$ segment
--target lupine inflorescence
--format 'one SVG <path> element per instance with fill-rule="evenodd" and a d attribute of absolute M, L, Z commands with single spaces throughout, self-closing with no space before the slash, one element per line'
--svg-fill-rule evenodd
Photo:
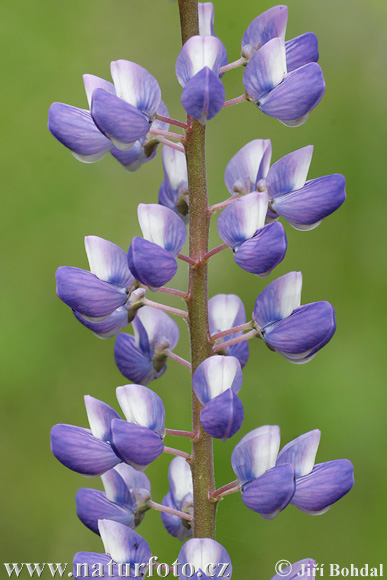
<path fill-rule="evenodd" d="M 55 102 L 49 109 L 49 131 L 81 161 L 91 163 L 110 152 L 128 171 L 135 171 L 154 157 L 161 143 L 164 177 L 158 193 L 158 203 L 138 204 L 138 219 L 143 236 L 128 240 L 128 251 L 95 235 L 84 239 L 90 271 L 64 266 L 56 270 L 57 296 L 72 309 L 76 319 L 102 339 L 115 337 L 114 356 L 120 372 L 132 383 L 116 388 L 117 399 L 123 416 L 107 404 L 87 394 L 85 404 L 90 428 L 59 424 L 51 430 L 51 451 L 63 465 L 90 478 L 100 476 L 105 491 L 83 488 L 76 495 L 77 514 L 83 523 L 102 538 L 105 553 L 78 552 L 74 559 L 74 577 L 85 576 L 83 567 L 111 565 L 116 578 L 125 565 L 127 577 L 143 577 L 152 565 L 152 554 L 146 541 L 135 531 L 149 509 L 159 510 L 167 532 L 184 543 L 177 558 L 179 568 L 171 572 L 180 579 L 192 573 L 193 578 L 221 577 L 220 565 L 227 567 L 227 578 L 232 575 L 230 554 L 214 538 L 217 501 L 231 493 L 240 492 L 243 504 L 266 519 L 274 519 L 289 503 L 306 513 L 321 514 L 352 489 L 353 469 L 351 462 L 342 458 L 314 465 L 321 432 L 317 429 L 299 436 L 280 449 L 280 428 L 272 425 L 261 426 L 244 435 L 235 446 L 230 460 L 237 479 L 215 490 L 211 438 L 226 440 L 243 428 L 244 409 L 240 396 L 244 368 L 249 358 L 248 339 L 256 337 L 292 363 L 307 363 L 331 340 L 336 328 L 334 307 L 325 301 L 301 305 L 302 272 L 291 272 L 271 280 L 246 310 L 252 313 L 250 321 L 241 299 L 235 294 L 219 294 L 207 299 L 207 268 L 211 256 L 230 247 L 237 266 L 259 277 L 267 277 L 286 258 L 287 238 L 282 218 L 297 230 L 310 230 L 342 205 L 345 199 L 345 178 L 337 174 L 307 180 L 313 149 L 310 145 L 291 152 L 271 165 L 272 147 L 270 140 L 257 138 L 243 146 L 227 164 L 224 177 L 229 196 L 222 202 L 209 207 L 206 186 L 204 135 L 206 124 L 225 108 L 244 101 L 254 103 L 263 113 L 293 127 L 305 122 L 324 94 L 325 84 L 318 58 L 317 37 L 311 32 L 285 42 L 288 7 L 276 6 L 251 21 L 242 38 L 240 59 L 229 63 L 226 49 L 214 31 L 213 4 L 179 1 L 183 46 L 176 60 L 176 76 L 182 88 L 181 102 L 188 116 L 184 122 L 169 118 L 157 79 L 140 65 L 123 59 L 110 63 L 113 83 L 90 74 L 83 77 L 90 110 Z M 167 428 L 163 401 L 148 385 L 165 373 L 170 358 L 184 365 L 192 375 L 193 403 L 193 430 L 181 431 Z M 176 455 L 169 465 L 169 491 L 159 504 L 152 500 L 150 483 L 143 470 L 164 452 Z M 242 95 L 226 101 L 222 76 L 236 67 L 244 67 Z M 182 316 L 188 323 L 191 347 L 191 362 L 182 359 L 176 352 L 180 330 L 170 315 Z M 164 286 L 175 277 L 179 260 L 189 264 L 189 281 L 187 291 Z M 180 309 L 149 299 L 150 291 L 178 296 L 188 308 Z M 208 233 L 211 217 L 218 212 L 217 229 L 223 243 L 208 251 Z M 306 558 L 293 565 L 291 577 L 309 578 L 314 561 Z M 192 443 L 191 454 L 167 446 L 169 435 L 188 437 Z M 189 256 L 181 254 L 189 230 Z M 134 333 L 124 331 L 130 323 Z"/>

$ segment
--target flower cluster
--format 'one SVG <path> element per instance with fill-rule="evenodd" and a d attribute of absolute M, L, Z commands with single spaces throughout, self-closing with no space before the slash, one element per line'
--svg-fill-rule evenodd
<path fill-rule="evenodd" d="M 198 3 L 198 34 L 189 36 L 177 57 L 175 71 L 182 89 L 181 102 L 187 114 L 186 122 L 169 118 L 157 80 L 140 65 L 123 59 L 111 62 L 112 83 L 90 74 L 83 77 L 90 111 L 55 102 L 50 108 L 48 125 L 51 133 L 81 161 L 94 163 L 109 152 L 130 172 L 152 159 L 161 142 L 164 177 L 155 203 L 139 203 L 137 213 L 142 236 L 134 235 L 124 249 L 97 236 L 86 236 L 85 244 L 90 270 L 64 266 L 56 270 L 57 294 L 84 326 L 103 339 L 115 337 L 114 356 L 118 369 L 132 383 L 116 388 L 117 400 L 125 418 L 107 404 L 87 394 L 85 402 L 90 428 L 61 424 L 52 427 L 51 446 L 54 456 L 66 467 L 88 477 L 101 477 L 104 491 L 82 487 L 76 495 L 77 515 L 88 528 L 101 536 L 106 554 L 79 552 L 74 559 L 74 577 L 85 577 L 83 566 L 112 565 L 112 577 L 118 577 L 124 565 L 130 578 L 151 575 L 154 560 L 147 542 L 134 530 L 149 509 L 159 510 L 166 532 L 184 543 L 176 560 L 180 568 L 172 572 L 180 579 L 187 577 L 188 566 L 193 578 L 218 578 L 224 575 L 220 566 L 226 566 L 229 579 L 233 570 L 228 552 L 212 537 L 203 537 L 201 518 L 215 521 L 214 503 L 231 493 L 241 492 L 243 504 L 266 519 L 273 519 L 290 503 L 305 513 L 322 514 L 352 489 L 354 468 L 346 458 L 314 464 L 321 434 L 318 428 L 298 437 L 280 449 L 280 427 L 264 425 L 243 436 L 232 452 L 231 464 L 238 480 L 214 489 L 211 437 L 225 441 L 242 429 L 245 408 L 240 397 L 243 380 L 242 369 L 249 360 L 248 338 L 259 338 L 272 350 L 294 364 L 309 362 L 333 337 L 336 327 L 334 307 L 323 301 L 301 305 L 302 272 L 290 272 L 272 280 L 259 292 L 249 321 L 242 300 L 235 294 L 218 294 L 207 300 L 207 264 L 213 255 L 230 247 L 236 264 L 246 272 L 265 278 L 287 257 L 286 221 L 297 230 L 311 230 L 341 206 L 345 199 L 345 178 L 336 174 L 307 180 L 314 147 L 309 145 L 286 155 L 271 165 L 272 147 L 269 139 L 254 139 L 239 150 L 227 164 L 224 175 L 226 196 L 223 202 L 208 207 L 206 190 L 201 208 L 196 198 L 199 161 L 189 147 L 193 136 L 204 135 L 204 126 L 225 108 L 244 101 L 253 103 L 264 113 L 290 126 L 303 124 L 324 95 L 325 84 L 318 58 L 317 38 L 311 32 L 285 42 L 288 7 L 279 5 L 256 17 L 242 37 L 241 58 L 229 64 L 226 49 L 214 31 L 214 11 L 212 3 Z M 170 357 L 192 372 L 193 432 L 166 428 L 164 402 L 148 385 L 165 373 Z M 143 471 L 164 452 L 175 455 L 169 466 L 169 491 L 159 504 L 152 499 L 150 482 Z M 176 354 L 180 330 L 169 314 L 180 316 L 189 323 L 193 365 Z M 243 66 L 243 95 L 226 101 L 223 74 Z M 179 263 L 189 264 L 190 276 L 187 291 L 166 287 L 177 273 Z M 148 299 L 147 293 L 180 297 L 188 309 L 179 309 Z M 208 224 L 218 210 L 217 228 L 222 244 L 208 252 Z M 187 437 L 192 443 L 192 454 L 164 445 L 167 436 Z M 294 563 L 291 577 L 309 578 L 315 561 L 308 559 Z M 182 254 L 189 228 L 189 256 Z M 200 195 L 205 187 L 205 173 L 199 184 Z M 134 333 L 120 332 L 131 323 Z M 195 231 L 202 221 L 204 232 Z M 169 130 L 172 124 L 179 133 Z"/>

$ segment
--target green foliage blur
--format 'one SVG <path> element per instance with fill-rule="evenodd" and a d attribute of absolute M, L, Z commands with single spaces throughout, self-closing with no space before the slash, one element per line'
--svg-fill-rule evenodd
<path fill-rule="evenodd" d="M 49 453 L 49 430 L 58 422 L 88 426 L 82 396 L 89 393 L 116 407 L 115 387 L 126 383 L 113 363 L 113 340 L 101 341 L 80 325 L 56 296 L 54 274 L 59 265 L 88 267 L 82 237 L 93 233 L 128 248 L 132 236 L 140 234 L 135 208 L 139 202 L 155 203 L 162 178 L 161 154 L 134 174 L 127 173 L 110 155 L 95 165 L 81 164 L 47 132 L 47 109 L 55 100 L 86 108 L 82 73 L 92 73 L 110 80 L 109 61 L 122 58 L 138 62 L 157 77 L 171 116 L 184 119 L 174 67 L 180 48 L 178 5 L 170 0 L 86 0 L 18 2 L 3 0 L 1 9 L 2 97 L 2 152 L 0 158 L 2 182 L 2 265 L 1 368 L 3 373 L 0 414 L 2 461 L 0 508 L 2 529 L 1 562 L 71 562 L 75 551 L 103 551 L 100 539 L 77 521 L 74 496 L 79 487 L 102 487 L 99 480 L 86 479 L 66 469 Z M 289 247 L 285 260 L 266 281 L 240 270 L 226 251 L 210 260 L 209 296 L 220 292 L 240 294 L 249 316 L 259 291 L 273 278 L 295 269 L 304 272 L 303 303 L 329 299 L 336 308 L 338 329 L 334 338 L 308 365 L 293 365 L 256 340 L 250 341 L 250 361 L 245 370 L 241 394 L 246 416 L 241 432 L 225 444 L 215 442 L 215 468 L 218 487 L 234 479 L 229 459 L 234 445 L 247 431 L 264 424 L 279 424 L 283 443 L 316 427 L 323 431 L 317 462 L 346 457 L 355 465 L 355 486 L 351 493 L 321 517 L 306 516 L 291 506 L 269 523 L 243 505 L 237 493 L 219 503 L 217 538 L 231 554 L 235 578 L 272 578 L 276 561 L 313 557 L 319 562 L 377 566 L 386 556 L 386 389 L 385 384 L 386 270 L 387 8 L 386 0 L 289 0 L 288 39 L 311 30 L 319 37 L 320 59 L 327 85 L 326 95 L 303 127 L 290 129 L 245 103 L 225 110 L 208 124 L 208 179 L 210 203 L 220 202 L 228 196 L 222 176 L 229 158 L 255 137 L 272 139 L 274 160 L 309 143 L 315 146 L 309 178 L 337 172 L 346 175 L 348 199 L 342 208 L 311 232 L 298 232 L 286 225 Z M 215 29 L 228 51 L 230 61 L 239 58 L 241 36 L 252 19 L 271 6 L 268 0 L 215 0 Z M 171 361 L 167 373 L 151 385 L 165 401 L 168 428 L 190 428 L 190 388 L 187 370 Z M 181 545 L 164 531 L 158 512 L 148 513 L 138 530 L 162 562 L 173 563 Z M 169 457 L 162 457 L 147 469 L 156 502 L 166 494 Z M 225 74 L 226 99 L 242 94 L 241 69 Z M 180 322 L 181 340 L 176 350 L 182 357 L 189 357 L 187 329 Z M 172 285 L 185 290 L 187 269 L 183 263 Z M 150 297 L 180 307 L 178 299 L 156 295 Z M 219 244 L 214 220 L 210 248 Z"/>

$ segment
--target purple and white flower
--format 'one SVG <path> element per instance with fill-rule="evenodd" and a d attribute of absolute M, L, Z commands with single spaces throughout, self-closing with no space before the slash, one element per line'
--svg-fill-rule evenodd
<path fill-rule="evenodd" d="M 249 100 L 253 102 L 267 115 L 278 119 L 287 126 L 298 126 L 304 123 L 307 119 L 311 110 L 315 108 L 320 101 L 325 91 L 325 83 L 321 68 L 316 62 L 309 62 L 289 72 L 287 68 L 285 43 L 282 38 L 277 37 L 270 40 L 252 56 L 244 72 L 243 83 Z"/>
<path fill-rule="evenodd" d="M 120 463 L 112 469 L 101 475 L 101 477 L 105 492 L 96 489 L 82 488 L 78 490 L 76 497 L 77 515 L 84 524 L 95 533 L 99 534 L 98 520 L 105 519 L 116 521 L 129 527 L 134 528 L 139 525 L 143 518 L 147 509 L 147 500 L 151 498 L 150 489 L 150 482 L 145 474 L 124 463 Z"/>
<path fill-rule="evenodd" d="M 237 394 L 241 389 L 243 378 L 241 366 L 237 358 L 230 356 L 220 356 L 208 357 L 198 366 L 193 375 L 193 390 L 203 406 L 200 417 L 201 425 L 208 434 L 223 441 L 233 436 L 241 427 L 244 417 L 243 405 Z"/>
<path fill-rule="evenodd" d="M 230 556 L 222 545 L 213 539 L 205 538 L 192 538 L 183 545 L 179 553 L 178 558 L 179 566 L 177 571 L 179 580 L 184 580 L 188 576 L 196 580 L 200 578 L 204 580 L 209 580 L 213 578 L 225 577 L 232 578 L 232 566 Z"/>
<path fill-rule="evenodd" d="M 302 272 L 291 272 L 271 282 L 261 293 L 256 300 L 253 316 L 259 335 L 270 349 L 278 352 L 291 362 L 301 364 L 310 361 L 320 349 L 330 341 L 336 329 L 335 314 L 333 306 L 328 302 L 322 301 L 300 306 L 301 299 L 302 279 Z"/>
<path fill-rule="evenodd" d="M 280 431 L 278 426 L 263 426 L 248 433 L 235 447 L 231 457 L 232 466 L 241 487 L 243 504 L 257 512 L 265 519 L 272 519 L 290 503 L 294 505 L 302 511 L 318 515 L 328 510 L 330 506 L 349 492 L 353 485 L 353 465 L 347 458 L 314 465 L 315 458 L 321 434 L 319 430 L 310 431 L 287 444 L 278 455 L 280 443 Z"/>
<path fill-rule="evenodd" d="M 162 501 L 162 505 L 192 515 L 193 503 L 193 489 L 191 468 L 187 462 L 183 457 L 177 456 L 170 463 L 168 472 L 169 486 L 169 491 Z M 192 529 L 189 521 L 167 512 L 161 512 L 161 517 L 164 525 L 169 534 L 183 541 L 192 535 Z"/>
<path fill-rule="evenodd" d="M 136 532 L 127 526 L 115 521 L 104 519 L 98 522 L 100 535 L 104 545 L 106 554 L 90 552 L 79 552 L 74 556 L 73 565 L 73 574 L 74 578 L 83 578 L 88 577 L 89 571 L 98 570 L 102 572 L 102 576 L 108 576 L 111 578 L 122 578 L 123 572 L 127 578 L 139 577 L 143 578 L 146 574 L 149 562 L 152 555 L 149 547 L 146 541 Z M 109 563 L 113 561 L 113 565 Z"/>
<path fill-rule="evenodd" d="M 115 361 L 120 372 L 127 378 L 136 383 L 146 385 L 151 381 L 159 377 L 165 372 L 167 360 L 166 350 L 173 350 L 179 340 L 179 330 L 177 325 L 165 312 L 144 305 L 133 322 L 134 336 L 124 333 L 119 334 L 116 340 L 114 350 Z"/>
<path fill-rule="evenodd" d="M 224 176 L 226 187 L 231 195 L 238 193 L 242 195 L 257 191 L 259 182 L 266 177 L 269 170 L 272 152 L 271 140 L 256 139 L 248 143 L 237 152 L 231 159 L 227 165 Z"/>
<path fill-rule="evenodd" d="M 208 306 L 209 324 L 210 334 L 213 335 L 227 330 L 245 323 L 246 321 L 246 314 L 244 305 L 242 301 L 237 295 L 231 294 L 218 294 L 209 299 Z M 248 340 L 229 346 L 225 348 L 225 354 L 237 358 L 242 368 L 246 365 L 249 357 L 249 351 Z M 238 337 L 244 333 L 240 331 L 217 340 L 217 344 L 221 344 L 233 337 Z"/>
<path fill-rule="evenodd" d="M 164 180 L 160 188 L 158 200 L 160 204 L 172 210 L 176 213 L 187 223 L 189 210 L 188 201 L 188 182 L 186 158 L 184 153 L 170 147 L 164 146 L 162 152 L 162 158 L 164 173 Z"/>
<path fill-rule="evenodd" d="M 111 430 L 111 423 L 113 419 L 121 419 L 117 412 L 107 404 L 86 394 L 85 403 L 90 429 L 66 424 L 56 424 L 51 431 L 51 450 L 54 456 L 64 465 L 70 469 L 86 476 L 100 476 L 117 465 L 121 460 L 115 453 L 111 446 L 112 435 Z"/>
<path fill-rule="evenodd" d="M 280 223 L 265 224 L 268 207 L 268 195 L 264 192 L 253 192 L 245 195 L 224 209 L 219 216 L 217 224 L 220 237 L 233 251 L 235 261 L 242 269 L 261 277 L 267 276 L 284 258 L 287 250 L 287 240 L 284 228 Z"/>
<path fill-rule="evenodd" d="M 56 273 L 56 291 L 59 298 L 73 310 L 76 317 L 81 323 L 102 338 L 107 338 L 115 335 L 135 317 L 137 309 L 141 307 L 141 300 L 144 295 L 144 289 L 138 289 L 138 284 L 128 267 L 126 253 L 115 244 L 96 236 L 85 236 L 85 246 L 90 268 L 90 271 L 68 266 L 59 267 Z"/>
<path fill-rule="evenodd" d="M 223 84 L 219 77 L 221 67 L 227 63 L 227 53 L 221 41 L 216 36 L 193 36 L 184 44 L 176 61 L 176 75 L 180 84 L 183 88 L 181 100 L 183 107 L 189 115 L 204 125 L 220 111 L 225 101 L 225 93 Z"/>
<path fill-rule="evenodd" d="M 128 262 L 129 268 L 135 278 L 147 286 L 157 288 L 162 286 L 172 279 L 176 273 L 177 269 L 176 257 L 185 243 L 187 234 L 186 227 L 183 221 L 173 210 L 158 204 L 138 204 L 138 218 L 144 238 L 134 237 L 128 252 Z"/>

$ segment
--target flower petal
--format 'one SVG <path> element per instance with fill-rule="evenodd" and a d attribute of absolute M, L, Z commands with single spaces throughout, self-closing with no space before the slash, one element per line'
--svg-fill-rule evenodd
<path fill-rule="evenodd" d="M 56 424 L 51 431 L 51 450 L 54 455 L 63 465 L 76 472 L 87 476 L 99 476 L 118 464 L 120 460 L 116 455 L 109 444 L 94 437 L 91 432 L 87 429 L 71 425 L 61 424 Z"/>
<path fill-rule="evenodd" d="M 315 34 L 309 32 L 285 42 L 287 67 L 288 73 L 302 66 L 311 62 L 317 62 L 319 58 L 318 45 L 318 40 Z"/>
<path fill-rule="evenodd" d="M 77 515 L 84 525 L 97 534 L 99 534 L 98 524 L 98 520 L 105 519 L 116 521 L 133 528 L 134 526 L 134 516 L 132 510 L 126 506 L 121 505 L 108 500 L 104 492 L 94 489 L 82 488 L 77 491 L 76 497 Z"/>
<path fill-rule="evenodd" d="M 219 235 L 224 242 L 232 248 L 234 248 L 248 239 L 252 238 L 257 231 L 264 226 L 268 203 L 268 198 L 266 192 L 252 192 L 238 199 L 232 204 L 225 208 L 218 217 L 217 225 Z"/>
<path fill-rule="evenodd" d="M 215 36 L 214 27 L 214 8 L 213 3 L 209 2 L 202 3 L 198 2 L 199 22 L 199 36 Z"/>
<path fill-rule="evenodd" d="M 120 463 L 114 468 L 125 482 L 126 486 L 130 491 L 137 490 L 145 490 L 150 493 L 151 489 L 151 485 L 149 480 L 145 473 L 139 471 L 125 463 Z"/>
<path fill-rule="evenodd" d="M 298 437 L 287 444 L 283 448 L 280 452 L 277 459 L 276 465 L 287 463 L 292 464 L 294 469 L 295 477 L 298 478 L 306 475 L 312 471 L 321 436 L 321 432 L 317 429 L 316 429 Z"/>
<path fill-rule="evenodd" d="M 186 580 L 187 576 L 193 571 L 192 578 L 195 580 L 202 577 L 202 580 L 209 580 L 213 578 L 225 577 L 232 578 L 232 566 L 230 556 L 221 544 L 212 539 L 206 538 L 194 538 L 187 541 L 180 550 L 178 557 L 178 561 L 181 565 L 178 569 L 178 576 L 179 580 Z M 220 576 L 222 569 L 223 571 L 222 576 Z"/>
<path fill-rule="evenodd" d="M 164 312 L 152 307 L 144 306 L 139 312 L 133 323 L 136 336 L 141 324 L 145 330 L 149 341 L 153 346 L 155 351 L 167 348 L 173 350 L 177 344 L 179 339 L 179 329 L 176 323 L 169 315 Z"/>
<path fill-rule="evenodd" d="M 129 268 L 136 279 L 145 285 L 154 288 L 158 288 L 164 285 L 172 279 L 177 271 L 177 263 L 175 257 L 169 252 L 160 246 L 149 241 L 138 237 L 134 237 L 130 246 L 128 253 L 128 262 Z"/>
<path fill-rule="evenodd" d="M 183 519 L 178 516 L 165 512 L 161 512 L 161 518 L 164 526 L 169 534 L 183 542 L 187 538 L 192 536 L 193 531 L 188 521 Z M 162 505 L 174 509 L 178 509 L 173 500 L 172 496 L 170 492 L 164 497 L 162 501 Z"/>
<path fill-rule="evenodd" d="M 105 574 L 109 574 L 109 578 L 117 579 L 120 577 L 117 564 L 111 565 L 112 558 L 106 554 L 90 552 L 79 552 L 75 554 L 73 561 L 73 577 L 77 579 L 92 577 L 90 575 L 96 570 L 100 573 L 103 578 Z"/>
<path fill-rule="evenodd" d="M 161 91 L 158 83 L 154 77 L 145 69 L 136 63 L 125 60 L 118 60 L 111 63 L 111 73 L 117 93 L 117 96 L 141 111 L 151 120 L 160 105 L 161 97 Z"/>
<path fill-rule="evenodd" d="M 226 352 L 227 356 L 232 356 L 238 359 L 240 363 L 242 368 L 247 364 L 249 357 L 249 347 L 247 339 L 246 341 L 232 345 L 226 348 Z"/>
<path fill-rule="evenodd" d="M 269 196 L 273 199 L 278 199 L 285 194 L 303 188 L 305 184 L 313 153 L 313 146 L 307 146 L 285 156 L 272 165 L 268 173 L 266 180 L 266 185 Z"/>
<path fill-rule="evenodd" d="M 219 74 L 219 69 L 224 63 L 225 48 L 219 39 L 213 36 L 192 36 L 183 46 L 176 61 L 176 65 L 175 69 L 178 80 L 183 88 L 198 72 L 207 67 L 217 75 Z"/>
<path fill-rule="evenodd" d="M 267 225 L 258 230 L 256 234 L 251 238 L 242 243 L 235 251 L 234 258 L 236 263 L 244 270 L 262 277 L 267 275 L 284 259 L 287 248 L 287 240 L 285 231 L 281 223 L 276 222 Z"/>
<path fill-rule="evenodd" d="M 180 217 L 170 209 L 158 204 L 144 204 L 140 203 L 137 210 L 139 222 L 144 238 L 150 242 L 157 245 L 166 250 L 175 257 L 176 257 L 184 245 L 187 235 L 186 226 Z"/>
<path fill-rule="evenodd" d="M 99 529 L 106 553 L 110 555 L 113 560 L 118 563 L 130 563 L 132 568 L 132 564 L 148 564 L 151 554 L 150 548 L 145 540 L 135 531 L 119 523 L 105 519 L 99 521 Z"/>
<path fill-rule="evenodd" d="M 345 178 L 339 174 L 335 174 L 308 181 L 303 188 L 281 197 L 275 199 L 273 205 L 273 209 L 295 227 L 301 228 L 319 223 L 323 219 L 335 211 L 342 205 L 346 198 L 345 185 Z"/>
<path fill-rule="evenodd" d="M 162 159 L 164 174 L 167 186 L 168 189 L 178 193 L 183 188 L 188 191 L 188 185 L 187 166 L 185 154 L 182 152 L 167 146 L 164 146 L 162 150 Z"/>
<path fill-rule="evenodd" d="M 257 139 L 248 143 L 237 152 L 228 163 L 226 168 L 224 177 L 227 188 L 231 195 L 237 192 L 244 194 L 254 191 L 259 180 L 266 177 L 270 164 L 272 149 L 270 140 Z"/>
<path fill-rule="evenodd" d="M 217 438 L 223 441 L 233 436 L 240 428 L 243 422 L 244 416 L 243 404 L 232 389 L 228 389 L 206 403 L 200 415 L 200 421 L 203 428 L 211 437 Z"/>
<path fill-rule="evenodd" d="M 155 378 L 155 374 L 150 358 L 143 353 L 137 346 L 133 336 L 125 333 L 121 333 L 117 337 L 114 348 L 114 355 L 116 364 L 121 373 L 130 380 L 138 384 L 146 384 Z"/>
<path fill-rule="evenodd" d="M 269 324 L 287 317 L 300 305 L 302 284 L 302 276 L 301 272 L 290 272 L 272 282 L 261 292 L 256 301 L 253 316 L 254 319 L 260 328 L 263 328 Z"/>
<path fill-rule="evenodd" d="M 285 122 L 292 121 L 297 121 L 309 113 L 320 101 L 325 91 L 325 83 L 321 68 L 317 63 L 309 63 L 288 74 L 281 83 L 277 86 L 263 99 L 258 103 L 261 110 L 267 115 L 278 119 Z M 307 119 L 302 119 L 303 122 Z"/>
<path fill-rule="evenodd" d="M 112 433 L 112 447 L 121 460 L 131 465 L 137 469 L 142 470 L 150 463 L 156 459 L 163 452 L 164 446 L 162 439 L 156 433 L 145 427 L 114 418 L 111 425 Z"/>
<path fill-rule="evenodd" d="M 246 322 L 246 314 L 244 305 L 240 297 L 234 294 L 218 294 L 209 299 L 208 304 L 209 323 L 210 333 L 213 334 L 227 330 Z"/>
<path fill-rule="evenodd" d="M 163 401 L 154 391 L 144 386 L 137 384 L 132 384 L 119 387 L 117 387 L 116 392 L 117 399 L 124 414 L 127 421 L 133 423 L 137 424 L 152 430 L 162 438 L 165 426 L 165 413 Z"/>
<path fill-rule="evenodd" d="M 297 309 L 288 317 L 267 328 L 264 338 L 267 343 L 273 348 L 285 354 L 294 355 L 299 355 L 305 353 L 311 354 L 316 352 L 324 346 L 332 337 L 336 328 L 334 307 L 328 302 L 322 301 L 304 305 Z"/>
<path fill-rule="evenodd" d="M 291 503 L 302 511 L 313 512 L 317 512 L 323 510 L 337 501 L 350 491 L 354 483 L 353 474 L 353 465 L 348 459 L 339 459 L 315 465 L 312 471 L 307 475 L 296 480 L 296 491 Z"/>
<path fill-rule="evenodd" d="M 104 136 L 96 126 L 91 116 L 89 111 L 61 103 L 53 103 L 50 107 L 48 115 L 48 127 L 53 136 L 61 143 L 68 148 L 74 153 L 86 157 L 85 161 L 96 161 L 102 158 L 112 146 L 111 141 Z"/>
<path fill-rule="evenodd" d="M 130 316 L 126 306 L 121 306 L 114 311 L 111 315 L 101 321 L 94 322 L 83 317 L 80 313 L 73 311 L 74 314 L 78 321 L 93 332 L 97 337 L 107 339 L 116 335 L 125 327 L 129 324 L 130 320 L 129 321 Z"/>
<path fill-rule="evenodd" d="M 294 472 L 292 465 L 288 464 L 284 464 L 272 468 L 250 483 L 246 485 L 242 492 L 242 501 L 248 508 L 259 513 L 267 519 L 272 519 L 282 510 L 288 505 L 294 494 L 295 489 Z"/>
<path fill-rule="evenodd" d="M 57 268 L 56 275 L 56 291 L 59 298 L 66 304 L 84 316 L 99 318 L 107 317 L 117 308 L 125 303 L 127 299 L 127 293 L 124 288 L 102 281 L 90 272 L 78 268 L 65 266 Z"/>
<path fill-rule="evenodd" d="M 231 457 L 232 467 L 239 481 L 243 485 L 259 477 L 269 469 L 274 467 L 280 444 L 280 431 L 278 426 L 263 426 L 252 431 L 243 437 L 241 441 L 235 446 Z"/>
<path fill-rule="evenodd" d="M 115 88 L 112 83 L 101 78 L 97 76 L 89 74 L 83 74 L 83 80 L 84 84 L 89 107 L 91 107 L 92 97 L 93 93 L 97 88 L 101 88 L 110 93 L 114 95 L 116 94 Z"/>
<path fill-rule="evenodd" d="M 113 468 L 101 476 L 101 478 L 105 491 L 106 498 L 110 501 L 115 503 L 124 504 L 127 506 L 134 507 L 135 503 L 134 499 L 130 493 L 126 483 L 117 470 Z M 118 464 L 121 465 L 127 465 L 125 464 Z M 104 519 L 103 517 L 98 519 Z"/>
<path fill-rule="evenodd" d="M 203 125 L 218 114 L 224 105 L 225 99 L 225 92 L 223 84 L 219 77 L 207 67 L 205 67 L 189 80 L 184 87 L 181 98 L 182 105 L 187 113 L 192 117 L 197 120 Z"/>
<path fill-rule="evenodd" d="M 84 398 L 89 423 L 92 434 L 95 438 L 108 442 L 111 438 L 111 434 L 110 425 L 113 418 L 121 418 L 117 412 L 113 408 L 102 401 L 87 394 Z"/>
<path fill-rule="evenodd" d="M 118 97 L 109 93 L 102 89 L 96 89 L 93 94 L 91 110 L 91 114 L 95 123 L 102 133 L 108 137 L 119 149 L 128 149 L 139 139 L 145 136 L 148 132 L 150 128 L 149 122 L 143 113 L 135 107 Z"/>
<path fill-rule="evenodd" d="M 240 364 L 236 357 L 224 356 L 213 356 L 204 360 L 196 369 L 193 376 L 193 389 L 200 402 L 204 405 L 228 389 L 231 388 L 236 395 L 242 387 L 243 377 Z"/>
<path fill-rule="evenodd" d="M 253 98 L 255 102 L 260 102 L 265 95 L 279 85 L 283 80 L 287 72 L 286 65 L 286 57 L 284 41 L 280 38 L 273 38 L 262 47 L 259 51 L 255 52 L 245 69 L 243 76 L 243 82 L 245 89 L 249 96 Z"/>
<path fill-rule="evenodd" d="M 193 496 L 193 491 L 192 474 L 190 466 L 184 458 L 177 456 L 170 463 L 168 473 L 168 477 L 170 490 L 172 499 L 176 506 L 176 509 L 181 509 L 182 501 L 189 496 Z"/>
<path fill-rule="evenodd" d="M 97 236 L 85 236 L 85 247 L 90 267 L 90 271 L 101 280 L 123 287 L 127 289 L 131 286 L 134 281 L 133 276 L 128 268 L 127 261 L 127 253 L 115 244 Z"/>
<path fill-rule="evenodd" d="M 278 37 L 284 40 L 286 30 L 288 14 L 288 10 L 287 6 L 281 5 L 273 7 L 256 17 L 249 25 L 242 38 L 242 56 L 249 59 L 259 49 L 265 44 L 274 38 Z"/>
<path fill-rule="evenodd" d="M 144 139 L 139 139 L 141 140 L 136 141 L 133 145 L 129 150 L 123 151 L 115 147 L 113 147 L 110 151 L 113 157 L 118 160 L 125 169 L 130 172 L 133 172 L 140 168 L 144 164 L 151 160 L 155 157 L 157 150 L 156 146 L 149 151 L 144 148 L 143 143 Z"/>

